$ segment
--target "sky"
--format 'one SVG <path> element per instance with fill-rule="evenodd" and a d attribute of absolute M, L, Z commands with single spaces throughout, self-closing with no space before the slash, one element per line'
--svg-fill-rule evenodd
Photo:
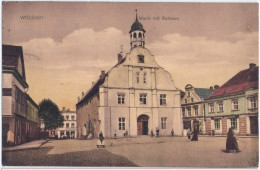
<path fill-rule="evenodd" d="M 222 85 L 239 71 L 249 68 L 249 63 L 258 63 L 258 3 L 252 3 L 150 3 L 80 2 L 4 2 L 3 6 L 2 39 L 3 44 L 23 46 L 25 64 L 26 80 L 29 85 L 28 94 L 38 103 L 45 98 L 49 98 L 58 105 L 60 109 L 64 107 L 76 110 L 75 106 L 78 98 L 82 92 L 86 93 L 99 76 L 102 70 L 109 71 L 117 62 L 117 55 L 123 47 L 123 56 L 130 51 L 129 31 L 135 20 L 136 14 L 135 9 L 138 9 L 138 16 L 146 31 L 146 46 L 154 56 L 157 63 L 170 73 L 176 87 L 184 91 L 187 84 L 191 84 L 198 88 L 208 88 L 215 85 Z M 173 18 L 169 21 L 162 18 Z"/>

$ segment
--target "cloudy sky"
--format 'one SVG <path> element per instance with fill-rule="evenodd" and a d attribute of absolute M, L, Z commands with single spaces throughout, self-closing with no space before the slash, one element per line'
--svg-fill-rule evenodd
<path fill-rule="evenodd" d="M 157 63 L 171 73 L 174 82 L 177 88 L 184 90 L 186 84 L 191 84 L 196 87 L 208 88 L 214 84 L 222 85 L 239 71 L 248 68 L 250 63 L 258 63 L 258 3 L 252 3 L 125 3 L 95 3 L 79 2 L 75 3 L 67 2 L 8 2 L 3 4 L 3 44 L 23 46 L 27 80 L 29 87 L 28 93 L 38 103 L 45 98 L 50 98 L 60 107 L 65 107 L 75 111 L 75 104 L 82 91 L 86 92 L 97 79 L 102 69 L 107 71 L 117 63 L 117 54 L 120 50 L 122 44 L 124 54 L 130 51 L 129 38 L 129 30 L 135 19 L 135 9 L 138 9 L 138 16 L 151 18 L 147 20 L 140 20 L 146 31 L 146 46 L 155 57 Z M 176 20 L 162 20 L 162 17 L 172 17 Z M 159 20 L 152 19 L 159 17 Z"/>

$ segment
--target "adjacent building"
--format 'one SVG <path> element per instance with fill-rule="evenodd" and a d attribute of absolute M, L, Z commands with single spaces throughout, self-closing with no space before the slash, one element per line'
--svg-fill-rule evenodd
<path fill-rule="evenodd" d="M 258 134 L 258 67 L 254 64 L 250 64 L 249 68 L 238 73 L 212 94 L 209 98 L 205 100 L 206 127 L 207 134 L 211 134 L 212 132 L 216 134 L 227 134 L 229 128 L 233 126 L 235 133 L 242 135 Z"/>
<path fill-rule="evenodd" d="M 77 123 L 76 119 L 77 119 L 76 111 L 70 111 L 70 109 L 68 109 L 66 110 L 64 106 L 61 112 L 62 116 L 63 114 L 64 120 L 64 125 L 65 126 L 58 128 L 57 132 L 58 134 L 58 138 L 61 139 L 72 139 L 76 138 L 77 130 Z"/>
<path fill-rule="evenodd" d="M 204 100 L 208 98 L 218 86 L 214 86 L 214 90 L 212 86 L 210 89 L 202 88 L 196 88 L 191 85 L 192 84 L 187 84 L 185 88 L 185 92 L 183 97 L 182 98 L 181 102 L 183 118 L 183 128 L 193 130 L 194 125 L 195 127 L 196 125 L 199 130 L 200 135 L 201 134 L 205 134 L 206 132 L 205 125 L 205 121 Z"/>
<path fill-rule="evenodd" d="M 39 139 L 40 135 L 40 122 L 39 115 L 38 110 L 39 112 L 39 107 L 28 94 L 26 95 L 27 99 L 27 109 L 26 107 L 27 113 L 26 111 L 27 115 L 26 128 L 26 132 L 27 142 L 30 141 Z"/>
<path fill-rule="evenodd" d="M 171 75 L 165 70 L 157 64 L 154 57 L 151 53 L 145 46 L 145 30 L 136 15 L 136 21 L 133 23 L 129 32 L 131 49 L 123 59 L 122 53 L 118 53 L 118 63 L 106 73 L 103 70 L 99 78 L 85 95 L 84 92 L 76 105 L 77 119 L 77 136 L 80 138 L 86 138 L 90 136 L 97 137 L 100 130 L 105 137 L 122 137 L 128 134 L 129 136 L 148 135 L 157 130 L 159 130 L 160 135 L 166 136 L 171 134 L 172 128 L 176 135 L 182 135 L 183 128 L 181 109 L 181 91 L 175 87 Z"/>
<path fill-rule="evenodd" d="M 26 92 L 28 89 L 28 85 L 26 81 L 25 72 L 23 53 L 22 47 L 20 46 L 3 45 L 2 48 L 2 108 L 2 141 L 4 146 L 8 144 L 13 145 L 24 143 L 27 139 L 26 134 L 26 124 L 27 120 L 26 119 L 27 115 L 26 110 L 27 101 Z"/>

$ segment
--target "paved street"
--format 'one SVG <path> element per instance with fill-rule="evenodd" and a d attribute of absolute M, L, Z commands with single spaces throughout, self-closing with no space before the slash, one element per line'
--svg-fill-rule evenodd
<path fill-rule="evenodd" d="M 241 152 L 237 153 L 224 153 L 226 137 L 199 137 L 199 142 L 193 142 L 189 141 L 184 137 L 163 137 L 159 138 L 141 137 L 133 138 L 109 139 L 105 140 L 106 144 L 106 149 L 97 149 L 96 146 L 97 140 L 53 140 L 48 142 L 38 149 L 15 151 L 5 151 L 3 155 L 3 165 L 22 165 L 45 166 L 130 166 L 153 167 L 256 167 L 258 164 L 258 138 L 238 138 L 244 142 L 238 141 Z"/>

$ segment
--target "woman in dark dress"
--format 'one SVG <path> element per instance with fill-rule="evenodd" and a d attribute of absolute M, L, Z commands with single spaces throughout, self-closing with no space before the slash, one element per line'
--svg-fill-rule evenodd
<path fill-rule="evenodd" d="M 229 129 L 226 142 L 226 151 L 229 152 L 231 150 L 236 150 L 236 152 L 240 152 L 239 151 L 237 140 L 234 133 L 233 128 L 232 126 L 230 129 L 229 127 Z"/>
<path fill-rule="evenodd" d="M 191 141 L 198 141 L 198 131 L 197 126 L 194 126 L 193 135 Z"/>

